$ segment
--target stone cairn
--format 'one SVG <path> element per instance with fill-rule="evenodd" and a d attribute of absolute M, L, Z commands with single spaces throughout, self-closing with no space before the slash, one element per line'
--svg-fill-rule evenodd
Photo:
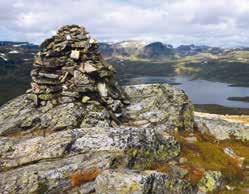
<path fill-rule="evenodd" d="M 123 116 L 125 106 L 128 102 L 125 95 L 119 86 L 115 78 L 115 72 L 112 66 L 106 63 L 98 52 L 98 45 L 96 41 L 89 36 L 84 27 L 74 25 L 66 26 L 59 29 L 56 35 L 44 41 L 40 46 L 40 51 L 36 54 L 33 69 L 31 72 L 32 80 L 31 86 L 32 90 L 31 98 L 37 106 L 45 106 L 49 103 L 56 104 L 61 104 L 79 101 L 85 104 L 97 101 L 105 107 L 114 121 L 119 122 L 119 117 Z"/>

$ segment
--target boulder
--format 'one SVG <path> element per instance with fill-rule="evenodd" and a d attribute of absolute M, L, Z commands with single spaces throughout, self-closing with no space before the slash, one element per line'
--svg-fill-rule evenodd
<path fill-rule="evenodd" d="M 249 139 L 249 126 L 245 124 L 232 122 L 219 118 L 215 117 L 217 116 L 212 116 L 208 114 L 200 114 L 196 113 L 195 117 L 195 121 L 197 124 L 200 131 L 204 133 L 208 133 L 212 135 L 216 138 L 220 140 L 230 139 L 231 137 L 239 140 L 248 141 Z"/>
<path fill-rule="evenodd" d="M 185 93 L 181 90 L 167 84 L 152 84 L 150 85 L 140 85 L 128 86 L 124 88 L 130 100 L 130 106 L 127 107 L 127 113 L 134 125 L 143 126 L 152 126 L 162 131 L 169 131 L 171 132 L 177 130 L 182 131 L 186 130 L 191 131 L 193 130 L 194 121 L 193 110 L 193 106 Z"/>
<path fill-rule="evenodd" d="M 222 176 L 221 172 L 217 171 L 206 171 L 203 177 L 198 184 L 198 189 L 200 193 L 203 193 L 214 192 L 222 186 L 223 182 Z"/>
<path fill-rule="evenodd" d="M 165 134 L 158 134 L 155 130 L 147 128 L 143 129 L 133 128 L 83 128 L 58 132 L 45 137 L 39 136 L 31 138 L 17 139 L 2 137 L 0 139 L 0 190 L 4 193 L 49 193 L 68 192 L 80 186 L 91 182 L 95 185 L 95 178 L 104 170 L 121 168 L 125 169 L 138 169 L 142 170 L 147 166 L 143 165 L 155 162 L 165 162 L 179 155 L 180 151 L 180 146 L 173 137 Z M 99 184 L 98 189 L 102 189 Z"/>
<path fill-rule="evenodd" d="M 29 134 L 34 131 L 48 132 L 65 129 L 70 129 L 80 127 L 111 126 L 111 120 L 106 108 L 96 101 L 91 103 L 73 102 L 71 101 L 68 103 L 56 105 L 49 103 L 45 106 L 37 107 L 32 104 L 27 94 L 25 94 L 11 101 L 0 108 L 0 135 L 8 135 L 20 132 L 24 134 Z M 194 122 L 193 117 L 193 107 L 185 94 L 180 90 L 166 84 L 159 84 L 157 85 L 125 86 L 124 89 L 126 91 L 131 103 L 127 108 L 128 121 L 131 125 L 139 127 L 151 127 L 156 128 L 160 131 L 166 131 L 171 132 L 177 129 L 182 130 L 192 130 Z M 116 110 L 115 105 L 112 109 Z"/>
<path fill-rule="evenodd" d="M 146 171 L 139 173 L 135 171 L 127 170 L 121 171 L 107 170 L 102 173 L 97 177 L 96 182 L 96 193 L 101 194 L 149 194 L 153 193 L 158 194 L 180 194 L 184 193 L 189 194 L 196 193 L 196 190 L 192 187 L 190 183 L 184 180 L 173 178 L 168 175 L 164 173 L 160 173 L 155 171 Z"/>
<path fill-rule="evenodd" d="M 56 102 L 47 103 L 46 106 L 36 107 L 28 97 L 28 93 L 21 96 L 0 107 L 0 135 L 9 136 L 7 135 L 18 133 L 29 134 L 34 131 L 49 133 L 53 131 L 83 127 L 105 127 L 112 126 L 110 115 L 106 108 L 97 101 L 92 100 L 88 100 L 85 102 L 86 97 L 80 102 L 69 100 L 68 103 L 58 104 L 57 106 Z M 164 131 L 171 132 L 175 130 L 193 130 L 194 121 L 193 110 L 193 106 L 183 91 L 179 90 L 172 86 L 165 84 L 155 84 L 151 85 L 147 85 L 127 86 L 123 87 L 131 104 L 127 107 L 126 114 L 130 125 L 138 127 L 152 127 L 160 131 Z M 120 105 L 116 107 L 114 102 L 111 109 L 116 110 Z"/>

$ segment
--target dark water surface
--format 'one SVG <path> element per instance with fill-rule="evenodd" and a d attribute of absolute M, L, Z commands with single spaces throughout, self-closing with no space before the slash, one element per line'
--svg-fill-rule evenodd
<path fill-rule="evenodd" d="M 142 77 L 130 78 L 122 81 L 128 84 L 140 84 L 163 83 L 168 83 L 174 85 L 179 88 L 183 89 L 195 105 L 196 104 L 215 104 L 227 107 L 244 108 L 249 108 L 249 103 L 245 102 L 235 101 L 230 101 L 226 99 L 229 97 L 244 97 L 249 96 L 249 88 L 245 87 L 231 87 L 226 83 L 215 82 L 203 80 L 192 80 L 187 77 L 170 77 L 144 76 Z"/>

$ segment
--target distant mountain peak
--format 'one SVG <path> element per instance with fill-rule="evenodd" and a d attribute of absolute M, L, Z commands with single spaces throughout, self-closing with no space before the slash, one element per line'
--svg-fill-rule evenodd
<path fill-rule="evenodd" d="M 131 47 L 139 48 L 143 47 L 147 44 L 149 43 L 145 41 L 135 40 L 128 40 L 126 41 L 122 41 L 114 44 L 114 45 L 126 48 L 128 47 L 132 48 Z"/>

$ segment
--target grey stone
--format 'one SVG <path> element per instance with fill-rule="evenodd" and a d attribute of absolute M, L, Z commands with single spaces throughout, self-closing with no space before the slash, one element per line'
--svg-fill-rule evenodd
<path fill-rule="evenodd" d="M 154 84 L 150 85 L 142 85 L 128 86 L 124 88 L 130 100 L 130 104 L 127 108 L 127 113 L 130 117 L 130 120 L 136 123 L 141 120 L 143 123 L 146 119 L 147 121 L 146 126 L 149 122 L 149 126 L 153 126 L 163 131 L 187 130 L 192 131 L 194 124 L 194 118 L 193 111 L 194 109 L 192 104 L 184 92 L 181 90 L 166 84 Z"/>
<path fill-rule="evenodd" d="M 230 122 L 222 119 L 213 117 L 209 117 L 208 115 L 204 116 L 195 116 L 195 120 L 197 124 L 200 131 L 203 132 L 203 130 L 205 130 L 204 132 L 212 135 L 216 138 L 220 140 L 230 139 L 232 137 L 242 140 L 249 140 L 249 126 L 244 124 Z"/>
<path fill-rule="evenodd" d="M 198 190 L 203 193 L 214 192 L 218 190 L 222 186 L 223 182 L 222 176 L 221 172 L 217 171 L 208 171 L 206 172 L 205 172 L 203 177 L 198 184 Z"/>
<path fill-rule="evenodd" d="M 107 170 L 102 173 L 97 177 L 96 182 L 96 194 L 115 194 L 119 193 L 126 194 L 147 194 L 151 193 L 162 194 L 180 194 L 185 193 L 187 194 L 196 193 L 194 188 L 192 188 L 191 184 L 186 181 L 179 179 L 170 177 L 169 175 L 161 173 L 154 171 L 145 171 L 140 173 L 133 171 L 127 170 L 123 171 L 119 171 Z"/>
<path fill-rule="evenodd" d="M 107 97 L 108 95 L 108 91 L 107 87 L 105 83 L 98 83 L 97 86 L 99 92 L 102 97 Z"/>
<path fill-rule="evenodd" d="M 39 72 L 38 75 L 42 77 L 53 79 L 57 79 L 61 76 L 60 75 L 49 73 L 51 74 L 47 73 L 43 73 Z"/>
<path fill-rule="evenodd" d="M 153 129 L 119 128 L 96 128 L 75 129 L 58 132 L 44 136 L 39 136 L 21 139 L 22 138 L 15 139 L 0 137 L 0 165 L 1 169 L 0 176 L 0 191 L 7 193 L 27 193 L 31 191 L 36 193 L 43 192 L 51 193 L 72 191 L 76 185 L 79 186 L 89 182 L 91 187 L 98 188 L 94 182 L 95 178 L 104 170 L 116 165 L 133 168 L 129 164 L 140 160 L 140 157 L 135 157 L 129 154 L 129 150 L 139 149 L 141 152 L 141 157 L 145 153 L 151 152 L 151 156 L 156 155 L 147 159 L 158 161 L 157 153 L 162 148 L 158 145 L 165 146 L 164 151 L 168 157 L 164 159 L 175 157 L 175 152 L 173 152 L 175 145 L 169 139 L 175 139 L 170 136 L 159 134 Z M 81 178 L 81 176 L 94 176 L 90 180 Z M 82 187 L 77 189 L 83 189 Z M 80 182 L 77 181 L 79 178 Z M 89 174 L 91 172 L 94 174 Z"/>
<path fill-rule="evenodd" d="M 82 68 L 84 72 L 89 73 L 91 73 L 97 71 L 97 70 L 93 65 L 89 63 L 85 63 L 83 66 L 83 68 Z"/>
<path fill-rule="evenodd" d="M 66 96 L 78 98 L 80 97 L 80 94 L 78 92 L 68 91 L 63 91 L 61 94 L 64 96 Z"/>
<path fill-rule="evenodd" d="M 70 57 L 73 59 L 79 59 L 80 57 L 80 51 L 74 50 L 72 50 Z"/>
<path fill-rule="evenodd" d="M 36 77 L 32 76 L 33 81 L 38 84 L 47 85 L 59 85 L 60 84 L 59 80 L 47 78 L 41 77 Z"/>

